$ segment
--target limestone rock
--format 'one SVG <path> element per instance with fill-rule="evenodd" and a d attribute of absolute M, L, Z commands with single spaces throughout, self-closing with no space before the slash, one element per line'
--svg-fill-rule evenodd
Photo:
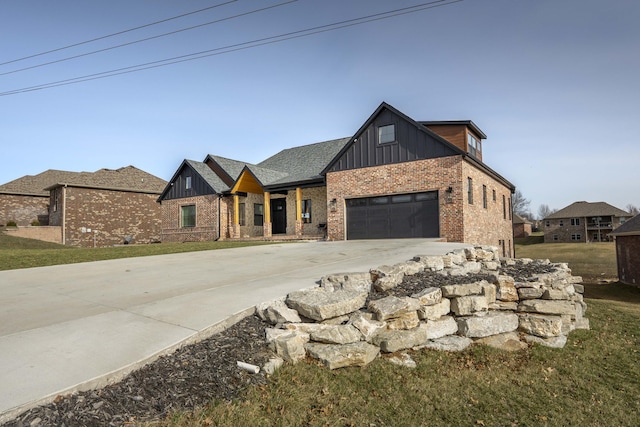
<path fill-rule="evenodd" d="M 387 359 L 390 362 L 396 365 L 404 367 L 413 369 L 417 366 L 415 361 L 406 353 L 401 353 L 401 354 L 397 356 L 393 356 Z"/>
<path fill-rule="evenodd" d="M 327 275 L 321 278 L 320 286 L 330 291 L 349 290 L 363 292 L 370 292 L 373 283 L 370 272 L 366 272 L 364 273 L 340 273 Z"/>
<path fill-rule="evenodd" d="M 436 350 L 445 351 L 456 352 L 463 351 L 473 343 L 473 340 L 469 338 L 454 335 L 450 335 L 435 339 L 430 340 L 422 346 L 416 348 L 416 349 L 423 348 L 428 348 Z"/>
<path fill-rule="evenodd" d="M 516 311 L 517 309 L 518 303 L 516 302 L 500 301 L 496 301 L 495 303 L 489 304 L 489 308 L 490 310 L 511 311 Z"/>
<path fill-rule="evenodd" d="M 562 315 L 567 314 L 575 317 L 576 313 L 576 307 L 574 303 L 570 301 L 560 301 L 548 300 L 533 299 L 529 300 L 521 301 L 518 307 L 518 311 L 523 312 L 531 312 L 543 314 Z"/>
<path fill-rule="evenodd" d="M 281 300 L 278 300 L 260 304 L 256 306 L 256 311 L 262 320 L 268 321 L 272 324 L 296 322 L 300 322 L 301 320 L 297 311 L 290 308 Z"/>
<path fill-rule="evenodd" d="M 475 247 L 475 259 L 478 261 L 486 261 L 484 262 L 499 261 L 499 256 L 497 247 L 489 247 L 484 246 L 480 247 Z"/>
<path fill-rule="evenodd" d="M 420 325 L 425 329 L 426 333 L 426 338 L 430 340 L 440 338 L 446 336 L 455 334 L 458 330 L 458 325 L 456 321 L 453 317 L 449 316 L 444 316 L 436 320 L 427 320 L 425 324 Z"/>
<path fill-rule="evenodd" d="M 411 348 L 424 344 L 428 340 L 427 335 L 427 328 L 426 324 L 422 323 L 419 326 L 410 330 L 382 330 L 372 338 L 372 343 L 380 347 L 381 351 L 389 353 Z"/>
<path fill-rule="evenodd" d="M 359 342 L 343 345 L 312 343 L 305 344 L 305 347 L 310 356 L 320 360 L 331 370 L 345 367 L 355 366 L 359 367 L 367 365 L 376 358 L 380 351 L 378 347 L 365 342 Z"/>
<path fill-rule="evenodd" d="M 444 269 L 444 262 L 442 256 L 433 256 L 421 255 L 413 258 L 413 260 L 422 264 L 425 270 L 435 271 L 439 271 Z"/>
<path fill-rule="evenodd" d="M 402 282 L 402 278 L 391 276 L 387 276 L 385 277 L 380 277 L 374 282 L 373 287 L 379 292 L 384 292 L 390 289 L 397 287 Z"/>
<path fill-rule="evenodd" d="M 525 341 L 529 343 L 536 343 L 547 347 L 556 348 L 562 348 L 566 345 L 567 339 L 567 335 L 562 335 L 555 337 L 547 338 L 543 338 L 532 335 L 524 335 Z"/>
<path fill-rule="evenodd" d="M 450 300 L 444 297 L 440 302 L 434 305 L 421 306 L 418 311 L 418 315 L 421 320 L 435 320 L 450 313 Z"/>
<path fill-rule="evenodd" d="M 406 275 L 411 276 L 419 273 L 424 271 L 424 265 L 414 260 L 410 260 L 405 263 L 397 264 L 396 267 Z"/>
<path fill-rule="evenodd" d="M 578 320 L 577 320 L 575 324 L 575 329 L 589 330 L 590 328 L 590 323 L 588 318 L 582 318 Z"/>
<path fill-rule="evenodd" d="M 504 312 L 489 312 L 482 316 L 461 317 L 456 319 L 458 326 L 458 332 L 460 335 L 472 338 L 479 338 L 514 331 L 518 328 L 519 324 L 518 316 L 514 313 Z"/>
<path fill-rule="evenodd" d="M 393 318 L 400 317 L 413 311 L 417 311 L 420 307 L 418 300 L 406 297 L 400 298 L 393 296 L 389 296 L 378 300 L 371 301 L 368 306 L 369 310 L 375 314 L 377 320 L 382 321 Z"/>
<path fill-rule="evenodd" d="M 547 300 L 569 300 L 571 296 L 576 291 L 572 292 L 574 287 L 572 285 L 571 288 L 557 289 L 547 289 L 543 292 L 542 299 Z"/>
<path fill-rule="evenodd" d="M 345 314 L 337 317 L 326 319 L 320 322 L 323 324 L 332 325 L 339 325 L 344 324 L 349 321 L 350 316 Z"/>
<path fill-rule="evenodd" d="M 451 300 L 451 311 L 458 316 L 466 316 L 471 315 L 477 312 L 487 311 L 489 306 L 486 296 L 482 295 L 473 295 L 469 296 L 457 297 Z"/>
<path fill-rule="evenodd" d="M 349 321 L 356 329 L 358 329 L 365 339 L 366 341 L 370 341 L 372 337 L 376 335 L 380 330 L 386 329 L 386 322 L 377 321 L 373 319 L 372 313 L 365 313 L 358 311 L 352 315 Z"/>
<path fill-rule="evenodd" d="M 412 298 L 417 299 L 422 306 L 428 306 L 437 304 L 441 302 L 442 298 L 442 292 L 441 288 L 437 287 L 428 287 L 419 292 L 415 294 L 411 295 Z"/>
<path fill-rule="evenodd" d="M 563 321 L 561 316 L 544 315 L 536 314 L 527 314 L 519 314 L 519 330 L 528 334 L 538 336 L 544 338 L 556 337 L 562 334 Z"/>
<path fill-rule="evenodd" d="M 304 345 L 309 341 L 309 334 L 295 331 L 279 336 L 272 341 L 276 354 L 286 361 L 294 363 L 305 358 L 306 357 L 306 353 Z"/>
<path fill-rule="evenodd" d="M 276 340 L 275 339 L 281 336 L 289 334 L 291 332 L 290 330 L 271 328 L 266 328 L 265 331 L 265 338 L 271 349 L 275 351 L 275 345 L 272 343 Z"/>
<path fill-rule="evenodd" d="M 401 329 L 411 329 L 419 325 L 420 321 L 417 311 L 412 311 L 402 315 L 398 317 L 391 318 L 387 320 L 387 328 L 396 330 Z"/>
<path fill-rule="evenodd" d="M 368 293 L 364 292 L 344 290 L 342 291 L 329 292 L 321 288 L 315 288 L 307 290 L 299 291 L 290 293 L 287 298 L 286 303 L 289 307 L 297 310 L 299 314 L 308 318 L 319 321 L 344 315 L 355 311 L 361 308 L 365 303 Z"/>
<path fill-rule="evenodd" d="M 284 363 L 283 359 L 279 357 L 275 357 L 277 358 L 270 358 L 269 360 L 262 368 L 263 371 L 270 375 L 273 375 L 276 370 L 280 368 L 281 368 Z"/>
<path fill-rule="evenodd" d="M 542 288 L 536 288 L 522 287 L 518 289 L 518 295 L 521 300 L 526 300 L 537 299 L 541 298 L 544 292 Z"/>
<path fill-rule="evenodd" d="M 497 292 L 496 287 L 494 284 L 490 284 L 486 282 L 481 282 L 483 291 L 482 290 L 482 295 L 485 296 L 488 304 L 492 304 L 492 303 L 496 302 L 497 296 Z"/>
<path fill-rule="evenodd" d="M 515 286 L 515 282 L 513 278 L 509 276 L 503 275 L 499 275 L 496 284 L 496 299 L 498 300 L 510 302 L 517 301 L 519 300 L 518 292 Z"/>
<path fill-rule="evenodd" d="M 473 295 L 481 295 L 483 291 L 483 285 L 487 282 L 481 281 L 483 282 L 478 282 L 469 284 L 453 285 L 448 285 L 442 286 L 442 296 L 449 298 L 459 297 Z"/>
<path fill-rule="evenodd" d="M 476 339 L 475 343 L 487 345 L 496 348 L 507 351 L 517 351 L 525 349 L 528 347 L 526 343 L 521 342 L 517 333 L 513 332 L 509 332 Z"/>
<path fill-rule="evenodd" d="M 486 270 L 492 271 L 496 271 L 499 269 L 500 265 L 497 261 L 483 261 L 482 263 L 482 267 Z"/>
<path fill-rule="evenodd" d="M 357 342 L 361 340 L 362 336 L 358 329 L 351 325 L 322 325 L 323 327 L 309 333 L 311 341 L 329 344 L 347 344 Z"/>
<path fill-rule="evenodd" d="M 392 277 L 397 279 L 401 282 L 404 275 L 404 272 L 396 266 L 383 265 L 376 268 L 371 268 L 370 272 L 373 282 L 377 281 L 379 278 L 386 277 Z"/>

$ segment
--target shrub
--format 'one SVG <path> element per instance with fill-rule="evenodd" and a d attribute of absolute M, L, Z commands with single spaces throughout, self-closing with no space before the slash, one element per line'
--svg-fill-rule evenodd
<path fill-rule="evenodd" d="M 8 227 L 16 227 L 17 225 L 15 221 L 8 221 L 6 225 Z"/>
<path fill-rule="evenodd" d="M 31 226 L 40 226 L 40 222 L 37 220 L 35 220 L 31 222 Z"/>

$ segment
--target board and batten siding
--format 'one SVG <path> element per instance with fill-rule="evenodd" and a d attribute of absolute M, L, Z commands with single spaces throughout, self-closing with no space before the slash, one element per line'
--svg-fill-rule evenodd
<path fill-rule="evenodd" d="M 163 200 L 179 199 L 204 195 L 217 194 L 196 171 L 187 164 L 186 163 L 180 172 L 171 183 L 171 187 L 164 197 Z M 186 189 L 186 179 L 189 175 L 191 178 L 191 189 Z"/>

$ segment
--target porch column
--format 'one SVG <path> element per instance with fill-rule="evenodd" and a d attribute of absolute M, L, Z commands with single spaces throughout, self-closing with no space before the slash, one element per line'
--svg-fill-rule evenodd
<path fill-rule="evenodd" d="M 302 236 L 303 234 L 302 208 L 302 188 L 296 188 L 296 214 L 295 231 L 297 236 Z"/>
<path fill-rule="evenodd" d="M 235 238 L 235 239 L 239 238 L 241 234 L 240 230 L 239 217 L 239 197 L 236 193 L 233 196 L 233 223 L 231 233 L 231 238 Z"/>
<path fill-rule="evenodd" d="M 264 192 L 264 203 L 263 232 L 263 237 L 271 237 L 272 235 L 271 209 L 270 206 L 270 192 Z"/>

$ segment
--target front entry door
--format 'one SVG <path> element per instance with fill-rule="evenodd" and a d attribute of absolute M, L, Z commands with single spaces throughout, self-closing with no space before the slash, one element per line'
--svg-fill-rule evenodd
<path fill-rule="evenodd" d="M 272 199 L 271 202 L 272 231 L 272 234 L 286 234 L 286 199 Z"/>

